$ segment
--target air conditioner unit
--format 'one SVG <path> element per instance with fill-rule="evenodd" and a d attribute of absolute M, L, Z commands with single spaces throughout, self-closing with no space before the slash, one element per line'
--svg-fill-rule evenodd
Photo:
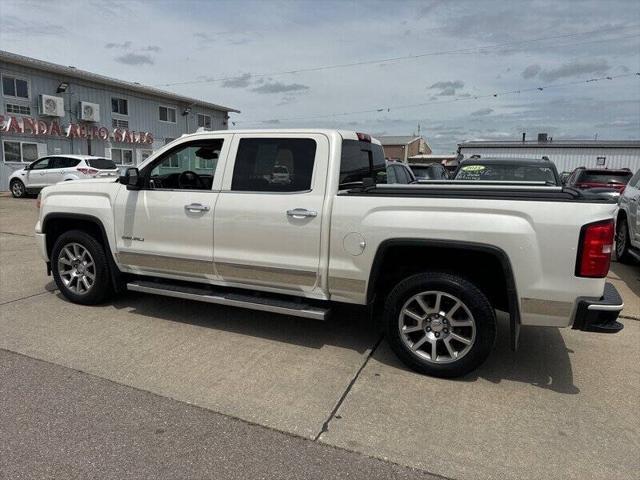
<path fill-rule="evenodd" d="M 93 103 L 81 101 L 80 104 L 80 119 L 84 121 L 91 122 L 98 122 L 100 119 L 100 105 Z"/>
<path fill-rule="evenodd" d="M 40 115 L 50 116 L 65 117 L 64 105 L 64 101 L 62 97 L 57 97 L 49 95 L 40 95 L 39 100 L 39 111 Z"/>

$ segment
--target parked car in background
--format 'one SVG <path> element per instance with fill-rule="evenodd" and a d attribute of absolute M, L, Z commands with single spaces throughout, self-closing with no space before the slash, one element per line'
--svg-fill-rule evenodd
<path fill-rule="evenodd" d="M 118 177 L 119 171 L 114 161 L 100 157 L 84 155 L 70 155 L 52 155 L 38 159 L 22 169 L 13 172 L 9 179 L 10 190 L 13 196 L 18 198 L 37 193 L 46 186 L 55 184 L 62 181 L 94 178 L 99 177 Z"/>
<path fill-rule="evenodd" d="M 595 169 L 583 167 L 579 167 L 572 172 L 565 184 L 568 186 L 582 190 L 596 188 L 610 188 L 622 193 L 633 174 L 628 168 L 618 169 Z"/>
<path fill-rule="evenodd" d="M 502 158 L 498 159 L 494 158 L 471 158 L 461 162 L 457 171 L 454 176 L 454 180 L 476 181 L 474 180 L 491 181 L 532 182 L 543 182 L 547 185 L 558 186 L 562 184 L 558 173 L 554 163 L 548 160 L 536 159 Z"/>
<path fill-rule="evenodd" d="M 640 218 L 638 215 L 638 202 L 640 202 L 640 171 L 637 171 L 628 182 L 619 199 L 619 208 L 616 219 L 616 253 L 618 260 L 623 263 L 630 263 L 634 260 L 640 260 Z"/>
<path fill-rule="evenodd" d="M 414 174 L 410 168 L 405 164 L 401 162 L 387 162 L 386 175 L 386 182 L 380 181 L 377 183 L 400 184 L 410 184 L 416 182 L 416 178 Z"/>
<path fill-rule="evenodd" d="M 426 180 L 446 180 L 450 178 L 449 173 L 446 168 L 442 165 L 438 163 L 433 163 L 429 164 L 409 164 L 409 167 L 415 176 L 417 181 Z"/>

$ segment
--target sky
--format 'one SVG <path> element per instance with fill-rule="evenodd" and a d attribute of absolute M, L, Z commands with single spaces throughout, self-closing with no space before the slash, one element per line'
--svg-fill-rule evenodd
<path fill-rule="evenodd" d="M 105 1 L 0 0 L 0 49 L 159 88 L 241 110 L 241 114 L 232 114 L 230 128 L 322 127 L 351 129 L 378 135 L 413 135 L 420 131 L 435 153 L 453 153 L 462 140 L 518 140 L 525 131 L 530 139 L 542 131 L 556 138 L 640 139 L 640 2 L 629 0 L 585 1 L 334 1 Z"/>

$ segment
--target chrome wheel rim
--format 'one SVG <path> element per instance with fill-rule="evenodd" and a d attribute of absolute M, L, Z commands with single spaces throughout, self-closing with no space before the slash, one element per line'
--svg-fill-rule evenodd
<path fill-rule="evenodd" d="M 421 359 L 430 363 L 441 364 L 451 363 L 459 360 L 469 353 L 475 342 L 477 329 L 475 320 L 468 307 L 457 297 L 448 293 L 440 291 L 425 291 L 412 296 L 403 306 L 400 311 L 398 324 L 401 339 L 408 350 Z"/>
<path fill-rule="evenodd" d="M 85 295 L 92 289 L 95 282 L 96 274 L 96 269 L 94 260 L 88 250 L 82 245 L 78 243 L 68 243 L 60 251 L 57 262 L 58 270 L 59 275 L 65 287 L 70 291 L 78 295 Z"/>
<path fill-rule="evenodd" d="M 18 181 L 14 181 L 12 185 L 12 193 L 16 196 L 21 196 L 23 193 L 23 188 L 22 184 Z"/>
<path fill-rule="evenodd" d="M 616 237 L 616 255 L 619 257 L 623 255 L 626 244 L 627 234 L 627 227 L 625 222 L 621 222 L 618 226 Z"/>

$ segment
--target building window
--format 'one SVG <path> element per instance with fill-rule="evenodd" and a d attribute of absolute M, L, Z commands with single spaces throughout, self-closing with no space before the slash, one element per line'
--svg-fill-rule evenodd
<path fill-rule="evenodd" d="M 112 105 L 112 113 L 115 113 L 121 115 L 128 115 L 128 101 L 127 99 L 117 98 L 113 98 L 111 99 Z"/>
<path fill-rule="evenodd" d="M 112 127 L 115 128 L 119 128 L 128 129 L 129 127 L 129 121 L 127 120 L 116 119 L 112 119 Z"/>
<path fill-rule="evenodd" d="M 160 106 L 159 109 L 159 120 L 164 122 L 175 123 L 176 123 L 176 109 L 167 107 Z"/>
<path fill-rule="evenodd" d="M 198 114 L 197 117 L 197 126 L 199 127 L 203 127 L 207 129 L 211 129 L 212 121 L 212 120 L 210 115 Z"/>
<path fill-rule="evenodd" d="M 123 165 L 133 165 L 133 150 L 129 149 L 113 148 L 111 150 L 111 158 L 116 164 Z"/>
<path fill-rule="evenodd" d="M 7 97 L 11 97 L 23 99 L 29 99 L 29 82 L 25 79 L 17 78 L 12 76 L 2 75 L 2 83 L 3 95 Z"/>
<path fill-rule="evenodd" d="M 36 143 L 25 142 L 3 141 L 4 161 L 7 162 L 23 162 L 30 163 L 38 159 L 38 144 Z"/>
<path fill-rule="evenodd" d="M 9 104 L 7 103 L 5 107 L 6 113 L 10 113 L 24 115 L 30 115 L 31 113 L 30 106 L 26 106 L 13 104 Z"/>
<path fill-rule="evenodd" d="M 606 157 L 602 156 L 598 156 L 596 161 L 596 165 L 599 166 L 605 166 L 606 161 Z"/>

